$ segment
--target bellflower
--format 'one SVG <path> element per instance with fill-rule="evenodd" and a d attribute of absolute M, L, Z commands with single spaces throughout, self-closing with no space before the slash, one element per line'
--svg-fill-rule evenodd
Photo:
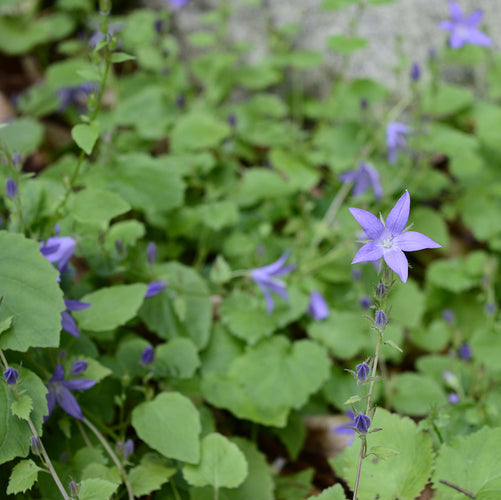
<path fill-rule="evenodd" d="M 156 244 L 152 241 L 150 241 L 147 246 L 146 253 L 148 262 L 151 264 L 154 264 L 156 260 L 157 256 L 157 248 Z"/>
<path fill-rule="evenodd" d="M 55 236 L 50 238 L 45 242 L 41 242 L 40 250 L 43 256 L 50 262 L 55 264 L 60 273 L 65 271 L 71 258 L 73 255 L 76 245 L 76 241 L 70 237 L 59 237 Z"/>
<path fill-rule="evenodd" d="M 48 392 L 46 396 L 49 413 L 44 419 L 45 422 L 52 413 L 55 407 L 56 403 L 67 413 L 76 419 L 83 420 L 83 415 L 82 411 L 71 391 L 78 390 L 88 390 L 96 384 L 96 381 L 87 379 L 77 379 L 65 380 L 65 372 L 61 365 L 57 364 L 53 375 L 47 384 Z"/>
<path fill-rule="evenodd" d="M 459 346 L 458 353 L 461 359 L 467 361 L 471 360 L 472 356 L 472 349 L 470 345 L 468 343 L 464 342 Z"/>
<path fill-rule="evenodd" d="M 66 310 L 61 313 L 61 326 L 63 330 L 75 337 L 79 337 L 80 333 L 77 326 L 75 321 L 71 315 L 70 316 L 70 311 L 77 311 L 85 309 L 91 306 L 91 303 L 82 302 L 75 300 L 65 300 Z"/>
<path fill-rule="evenodd" d="M 360 413 L 355 416 L 354 421 L 354 426 L 357 430 L 359 432 L 363 434 L 367 433 L 369 429 L 371 422 L 370 418 L 364 414 Z"/>
<path fill-rule="evenodd" d="M 88 365 L 89 364 L 85 361 L 81 360 L 76 360 L 78 361 L 73 362 L 71 369 L 71 374 L 76 376 L 80 375 L 87 369 Z"/>
<path fill-rule="evenodd" d="M 326 302 L 322 294 L 317 291 L 313 291 L 310 295 L 310 300 L 308 309 L 308 313 L 317 321 L 321 321 L 325 319 L 329 316 L 329 310 Z"/>
<path fill-rule="evenodd" d="M 385 313 L 381 310 L 377 310 L 375 314 L 375 324 L 378 329 L 380 329 L 384 328 L 387 322 L 387 318 Z"/>
<path fill-rule="evenodd" d="M 349 435 L 350 437 L 348 442 L 348 446 L 352 445 L 355 436 L 355 432 L 353 428 L 355 425 L 355 417 L 354 413 L 350 411 L 345 411 L 346 415 L 350 418 L 350 422 L 340 425 L 331 430 L 336 434 L 345 435 Z"/>
<path fill-rule="evenodd" d="M 165 3 L 169 3 L 172 9 L 177 10 L 179 9 L 189 2 L 189 0 L 164 0 Z"/>
<path fill-rule="evenodd" d="M 360 382 L 364 382 L 366 380 L 370 373 L 370 368 L 368 364 L 364 362 L 365 363 L 358 364 L 356 367 L 357 378 Z"/>
<path fill-rule="evenodd" d="M 165 289 L 166 285 L 164 281 L 158 280 L 160 281 L 154 281 L 149 283 L 147 287 L 147 290 L 144 297 L 145 298 L 153 297 L 161 292 Z"/>
<path fill-rule="evenodd" d="M 339 178 L 341 182 L 345 183 L 350 182 L 354 182 L 353 192 L 353 196 L 359 196 L 363 194 L 371 188 L 373 191 L 376 198 L 377 199 L 381 198 L 383 194 L 383 190 L 381 184 L 379 174 L 373 166 L 364 162 L 361 162 L 357 170 L 351 170 L 340 175 Z"/>
<path fill-rule="evenodd" d="M 416 82 L 419 81 L 421 74 L 421 70 L 419 65 L 415 62 L 411 65 L 411 68 L 409 74 L 410 77 L 412 81 Z"/>
<path fill-rule="evenodd" d="M 259 287 L 263 293 L 265 297 L 267 305 L 267 311 L 270 315 L 274 309 L 274 305 L 273 298 L 270 292 L 272 292 L 288 300 L 288 295 L 285 283 L 277 278 L 289 273 L 295 269 L 295 265 L 283 266 L 291 253 L 285 252 L 278 260 L 271 264 L 251 271 L 250 276 Z"/>
<path fill-rule="evenodd" d="M 461 8 L 456 2 L 450 1 L 449 8 L 451 19 L 443 22 L 439 23 L 439 27 L 450 32 L 449 45 L 452 49 L 457 49 L 467 44 L 482 46 L 491 46 L 491 40 L 486 34 L 476 28 L 481 21 L 483 16 L 483 10 L 477 9 L 468 15 L 464 15 Z"/>
<path fill-rule="evenodd" d="M 6 182 L 6 194 L 9 198 L 14 199 L 17 194 L 18 190 L 17 186 L 15 182 L 12 178 L 9 177 Z"/>
<path fill-rule="evenodd" d="M 386 142 L 388 153 L 388 162 L 392 164 L 396 163 L 398 150 L 403 150 L 406 146 L 406 135 L 410 132 L 410 128 L 408 125 L 398 122 L 392 122 L 387 125 L 386 132 Z"/>
<path fill-rule="evenodd" d="M 17 381 L 18 377 L 19 374 L 17 370 L 11 367 L 8 367 L 4 372 L 4 376 L 7 383 L 7 384 L 11 385 L 15 385 Z"/>
<path fill-rule="evenodd" d="M 58 111 L 61 112 L 65 110 L 69 107 L 75 107 L 78 109 L 82 109 L 85 105 L 88 96 L 90 92 L 98 88 L 97 84 L 93 82 L 86 82 L 79 85 L 70 87 L 63 87 L 57 90 L 57 94 L 59 101 Z"/>
<path fill-rule="evenodd" d="M 408 261 L 403 251 L 415 251 L 427 248 L 440 248 L 441 246 L 430 238 L 421 233 L 413 231 L 404 231 L 409 216 L 410 206 L 410 195 L 406 190 L 390 212 L 384 223 L 371 213 L 362 209 L 354 208 L 349 209 L 351 213 L 364 230 L 370 240 L 359 249 L 351 264 L 367 261 L 376 261 L 383 258 L 386 263 L 401 279 L 405 283 L 408 277 Z"/>
<path fill-rule="evenodd" d="M 146 365 L 146 364 L 150 364 L 154 359 L 154 350 L 152 346 L 149 346 L 145 347 L 141 355 L 141 362 Z"/>

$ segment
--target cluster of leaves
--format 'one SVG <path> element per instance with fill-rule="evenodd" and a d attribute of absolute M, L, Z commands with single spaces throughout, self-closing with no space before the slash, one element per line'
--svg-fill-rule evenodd
<path fill-rule="evenodd" d="M 376 392 L 377 411 L 372 424 L 384 430 L 369 436 L 369 448 L 378 458 L 365 464 L 358 498 L 416 498 L 430 480 L 437 498 L 461 498 L 465 491 L 481 499 L 501 495 L 495 457 L 501 437 L 500 344 L 497 298 L 501 244 L 501 183 L 497 170 L 501 149 L 496 130 L 501 117 L 501 57 L 490 49 L 468 45 L 435 51 L 419 75 L 397 74 L 410 91 L 397 102 L 385 86 L 369 79 L 336 79 L 325 99 L 306 94 L 301 83 L 309 71 L 323 67 L 323 54 L 293 50 L 297 26 L 276 26 L 268 5 L 249 1 L 242 8 L 265 13 L 269 51 L 257 63 L 248 55 L 253 47 L 228 41 L 229 1 L 199 17 L 203 28 L 188 34 L 179 28 L 180 1 L 160 10 L 112 6 L 103 0 L 97 13 L 91 0 L 60 0 L 49 12 L 37 12 L 37 2 L 0 2 L 0 50 L 14 60 L 30 51 L 44 79 L 19 91 L 15 113 L 0 129 L 3 226 L 0 232 L 0 349 L 6 377 L 0 384 L 1 491 L 23 498 L 58 498 L 61 494 L 53 475 L 38 473 L 52 467 L 72 496 L 81 500 L 150 496 L 156 499 L 301 499 L 313 493 L 313 468 L 292 475 L 268 464 L 277 457 L 292 465 L 304 449 L 307 433 L 304 416 L 345 412 L 347 399 L 361 390 L 347 371 L 373 354 L 375 339 L 367 321 L 378 273 L 371 264 L 351 268 L 359 228 L 346 209 L 352 205 L 385 214 L 406 189 L 412 194 L 414 227 L 442 245 L 442 250 L 411 255 L 409 281 L 396 283 L 389 300 L 392 306 L 382 354 L 388 380 Z M 346 499 L 341 483 L 353 487 L 359 448 L 352 445 L 332 460 L 331 486 L 316 497 L 322 500 Z M 296 269 L 267 286 L 281 295 L 268 302 L 261 292 L 263 270 L 287 250 Z M 347 64 L 351 53 L 368 45 L 352 28 L 350 34 L 331 37 L 326 45 Z M 468 68 L 475 79 L 473 88 L 441 82 L 441 67 Z M 354 184 L 361 163 L 377 170 L 376 195 Z M 51 244 L 67 237 L 75 243 L 68 267 L 55 259 Z M 325 0 L 321 6 L 328 11 L 357 3 L 356 15 L 382 1 Z M 407 143 L 386 141 L 387 126 L 397 121 L 406 123 Z M 75 395 L 85 418 L 75 418 L 67 393 L 74 389 L 87 389 Z M 60 404 L 48 419 L 47 392 Z M 322 312 L 315 311 L 311 293 L 324 297 Z M 63 377 L 51 376 L 61 366 Z"/>

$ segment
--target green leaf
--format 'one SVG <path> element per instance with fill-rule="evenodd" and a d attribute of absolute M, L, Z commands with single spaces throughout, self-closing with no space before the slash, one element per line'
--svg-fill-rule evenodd
<path fill-rule="evenodd" d="M 94 226 L 102 230 L 107 229 L 110 220 L 117 216 L 129 211 L 131 207 L 127 202 L 118 195 L 111 191 L 101 189 L 87 188 L 73 195 L 71 207 L 71 214 L 77 221 Z"/>
<path fill-rule="evenodd" d="M 61 318 L 60 314 L 65 308 L 61 290 L 57 282 L 58 273 L 48 261 L 41 255 L 38 243 L 19 234 L 0 231 L 0 246 L 2 250 L 2 256 L 0 260 L 0 278 L 3 300 L 0 306 L 0 322 L 6 321 L 13 316 L 10 328 L 0 335 L 0 348 L 24 351 L 33 346 L 40 347 L 57 347 L 59 343 L 59 337 L 61 326 Z"/>
<path fill-rule="evenodd" d="M 0 464 L 7 462 L 18 456 L 24 457 L 29 453 L 30 445 L 30 439 L 33 434 L 27 422 L 12 415 L 10 409 L 12 405 L 17 399 L 11 389 L 6 383 L 0 384 L 0 441 L 2 445 L 0 448 Z M 42 435 L 43 416 L 48 414 L 46 396 L 47 390 L 44 383 L 34 374 L 27 369 L 23 367 L 17 383 L 17 389 L 25 396 L 29 397 L 33 403 L 33 408 L 31 412 L 30 417 L 39 435 Z"/>
<path fill-rule="evenodd" d="M 369 459 L 364 461 L 358 496 L 359 500 L 372 500 L 377 497 L 384 499 L 414 500 L 424 488 L 432 469 L 432 452 L 430 435 L 419 431 L 416 425 L 411 419 L 392 414 L 378 407 L 371 428 L 382 428 L 382 431 L 367 435 L 368 448 L 382 446 L 400 452 L 399 456 L 391 456 L 384 460 L 375 460 Z M 353 490 L 355 481 L 360 452 L 360 445 L 349 447 L 338 457 L 330 461 L 337 473 L 341 475 Z"/>
<path fill-rule="evenodd" d="M 320 177 L 320 171 L 315 168 L 302 159 L 300 155 L 292 151 L 288 151 L 281 149 L 273 149 L 269 154 L 270 161 L 274 168 L 280 172 L 298 191 L 308 191 L 316 185 Z"/>
<path fill-rule="evenodd" d="M 398 282 L 392 290 L 391 295 L 391 301 L 392 307 L 390 315 L 390 320 L 410 328 L 414 328 L 420 326 L 422 317 L 425 309 L 425 296 L 414 280 L 410 279 L 405 284 Z"/>
<path fill-rule="evenodd" d="M 302 500 L 313 490 L 312 482 L 315 471 L 313 468 L 307 468 L 298 473 L 289 475 L 279 476 L 275 479 L 277 488 L 276 493 L 276 498 L 291 500 Z"/>
<path fill-rule="evenodd" d="M 7 494 L 25 493 L 29 489 L 30 489 L 37 480 L 38 476 L 38 472 L 44 470 L 39 467 L 30 459 L 20 461 L 12 470 L 7 489 Z"/>
<path fill-rule="evenodd" d="M 235 488 L 242 484 L 248 473 L 248 466 L 244 455 L 236 445 L 220 434 L 216 433 L 211 433 L 204 438 L 201 443 L 200 462 L 196 465 L 187 464 L 183 469 L 183 475 L 187 482 L 194 486 L 201 486 L 212 485 L 216 490 L 222 487 Z"/>
<path fill-rule="evenodd" d="M 135 56 L 122 52 L 116 52 L 111 55 L 111 62 L 114 63 L 119 63 L 130 60 L 134 60 Z"/>
<path fill-rule="evenodd" d="M 432 478 L 436 500 L 463 500 L 467 497 L 463 493 L 440 482 L 442 480 L 449 482 L 467 491 L 479 500 L 493 500 L 501 497 L 501 484 L 499 470 L 499 450 L 501 446 L 501 428 L 491 428 L 485 427 L 479 431 L 467 436 L 459 436 L 449 444 L 444 444 L 440 449 L 435 464 L 435 469 Z"/>
<path fill-rule="evenodd" d="M 327 46 L 332 50 L 339 53 L 344 54 L 349 54 L 353 52 L 364 48 L 368 45 L 368 41 L 364 38 L 360 37 L 347 36 L 342 34 L 340 35 L 336 35 L 330 36 L 327 40 Z"/>
<path fill-rule="evenodd" d="M 445 348 L 450 340 L 451 334 L 451 328 L 442 320 L 435 320 L 430 324 L 418 330 L 411 330 L 409 333 L 411 341 L 418 346 L 429 351 L 440 351 Z"/>
<path fill-rule="evenodd" d="M 87 155 L 90 155 L 99 136 L 99 126 L 97 122 L 92 122 L 89 124 L 79 124 L 74 126 L 71 131 L 71 135 L 79 147 L 84 150 Z"/>
<path fill-rule="evenodd" d="M 6 125 L 0 126 L 0 147 L 8 151 L 12 154 L 16 152 L 25 155 L 32 153 L 39 147 L 42 141 L 44 132 L 42 127 L 39 122 L 31 118 L 25 117 L 16 119 Z"/>
<path fill-rule="evenodd" d="M 394 349 L 400 352 L 404 352 L 403 351 L 396 343 L 391 340 L 385 340 L 384 343 L 385 345 L 389 345 L 390 346 Z"/>
<path fill-rule="evenodd" d="M 154 400 L 143 403 L 135 407 L 132 413 L 132 424 L 140 439 L 167 458 L 171 458 L 191 463 L 196 463 L 200 460 L 199 437 L 201 429 L 199 414 L 196 408 L 190 400 L 181 394 L 173 392 L 167 393 L 163 392 L 156 396 Z"/>
<path fill-rule="evenodd" d="M 106 480 L 95 478 L 82 480 L 81 482 L 78 497 L 79 500 L 108 500 L 118 487 L 118 484 Z"/>
<path fill-rule="evenodd" d="M 159 490 L 164 483 L 175 474 L 176 470 L 171 467 L 167 467 L 161 462 L 157 456 L 150 454 L 144 456 L 141 460 L 141 464 L 128 471 L 128 475 L 133 492 L 136 497 L 142 497 L 143 495 L 147 495 L 153 491 Z"/>
<path fill-rule="evenodd" d="M 223 201 L 213 202 L 199 205 L 198 209 L 201 211 L 201 219 L 204 224 L 212 230 L 217 231 L 229 226 L 233 226 L 237 223 L 239 215 L 238 209 L 236 204 L 234 201 L 227 200 Z"/>
<path fill-rule="evenodd" d="M 343 488 L 340 484 L 336 484 L 322 491 L 320 495 L 308 497 L 308 500 L 347 500 Z"/>
<path fill-rule="evenodd" d="M 356 395 L 349 397 L 344 403 L 344 405 L 351 405 L 362 400 L 362 397 L 360 396 L 354 396 Z"/>
<path fill-rule="evenodd" d="M 71 313 L 80 327 L 85 330 L 98 332 L 111 330 L 126 323 L 130 320 L 135 317 L 143 301 L 148 286 L 144 284 L 132 284 L 130 285 L 119 285 L 111 287 L 102 288 L 94 292 L 90 293 L 79 299 L 84 302 L 89 302 L 93 305 L 87 309 Z"/>
<path fill-rule="evenodd" d="M 446 396 L 441 386 L 433 379 L 423 375 L 415 373 L 405 373 L 395 376 L 391 383 L 391 400 L 396 411 L 407 414 L 423 416 L 427 414 L 432 406 L 440 406 L 446 403 Z"/>
<path fill-rule="evenodd" d="M 393 456 L 400 455 L 401 453 L 391 448 L 384 446 L 372 446 L 369 451 L 375 455 L 378 459 L 386 460 L 388 458 Z"/>
<path fill-rule="evenodd" d="M 193 377 L 200 364 L 200 360 L 198 355 L 197 348 L 193 341 L 187 338 L 180 337 L 171 339 L 171 340 L 159 346 L 155 350 L 155 357 L 153 365 L 154 372 L 161 376 L 169 376 L 183 379 Z"/>
<path fill-rule="evenodd" d="M 305 442 L 307 433 L 305 425 L 299 412 L 293 412 L 290 413 L 286 426 L 282 428 L 274 428 L 270 429 L 274 434 L 278 436 L 281 441 L 285 446 L 292 460 L 296 460 L 298 457 L 302 449 Z"/>
<path fill-rule="evenodd" d="M 218 254 L 211 269 L 210 274 L 210 278 L 213 283 L 220 284 L 228 282 L 231 278 L 231 269 L 228 263 L 224 257 L 220 254 Z M 0 331 L 1 333 L 1 326 Z"/>
<path fill-rule="evenodd" d="M 134 246 L 138 240 L 144 236 L 145 232 L 144 224 L 135 220 L 128 220 L 126 221 L 120 221 L 113 224 L 106 235 L 105 244 L 105 249 L 110 252 L 114 250 L 116 241 L 121 241 L 126 246 Z"/>
<path fill-rule="evenodd" d="M 1 321 L 0 322 L 0 333 L 6 331 L 11 326 L 14 315 L 7 317 Z"/>
<path fill-rule="evenodd" d="M 171 145 L 174 152 L 186 150 L 194 150 L 217 147 L 222 140 L 229 135 L 231 130 L 228 124 L 207 113 L 198 111 L 194 111 L 185 115 L 178 119 L 171 134 Z"/>
<path fill-rule="evenodd" d="M 460 86 L 442 83 L 437 89 L 433 88 L 423 96 L 423 110 L 427 113 L 433 116 L 446 116 L 451 115 L 469 106 L 473 103 L 473 93 L 469 90 Z"/>
<path fill-rule="evenodd" d="M 33 408 L 33 400 L 27 395 L 25 394 L 20 397 L 20 399 L 13 402 L 11 406 L 11 410 L 12 414 L 23 420 L 28 420 L 31 412 Z"/>

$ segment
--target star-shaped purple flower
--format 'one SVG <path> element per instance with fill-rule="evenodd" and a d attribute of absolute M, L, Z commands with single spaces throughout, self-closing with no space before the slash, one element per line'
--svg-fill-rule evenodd
<path fill-rule="evenodd" d="M 270 292 L 272 292 L 288 300 L 288 295 L 285 283 L 277 278 L 291 272 L 295 269 L 295 265 L 283 266 L 291 253 L 285 252 L 278 260 L 271 264 L 251 271 L 250 276 L 259 287 L 263 293 L 265 297 L 267 305 L 267 310 L 268 314 L 272 314 L 274 307 L 273 297 Z"/>
<path fill-rule="evenodd" d="M 72 256 L 75 250 L 76 242 L 72 237 L 61 237 L 55 236 L 50 238 L 45 242 L 41 242 L 40 250 L 43 256 L 52 263 L 55 263 L 57 268 L 61 273 L 65 271 Z"/>
<path fill-rule="evenodd" d="M 317 321 L 321 321 L 325 319 L 329 316 L 329 311 L 328 306 L 325 299 L 321 293 L 317 291 L 313 291 L 310 295 L 310 300 L 308 309 L 308 313 Z"/>
<path fill-rule="evenodd" d="M 96 384 L 96 381 L 88 379 L 77 379 L 65 380 L 65 372 L 61 365 L 57 364 L 53 375 L 47 384 L 48 392 L 46 396 L 49 414 L 43 419 L 46 420 L 49 418 L 55 407 L 56 403 L 67 413 L 76 419 L 83 420 L 83 414 L 81 409 L 71 391 L 78 390 L 88 390 Z"/>
<path fill-rule="evenodd" d="M 410 128 L 408 125 L 398 122 L 392 122 L 387 125 L 386 132 L 386 142 L 388 153 L 388 162 L 392 164 L 396 163 L 398 150 L 402 150 L 405 149 L 407 141 L 405 136 L 410 132 Z"/>
<path fill-rule="evenodd" d="M 75 321 L 71 315 L 69 311 L 76 311 L 83 310 L 91 306 L 91 303 L 88 303 L 75 300 L 65 300 L 66 310 L 61 313 L 61 326 L 63 330 L 75 337 L 79 337 L 80 333 L 77 326 Z"/>
<path fill-rule="evenodd" d="M 477 9 L 468 15 L 464 15 L 461 8 L 456 2 L 449 1 L 449 9 L 452 20 L 443 21 L 439 23 L 439 27 L 450 32 L 449 45 L 452 49 L 457 49 L 469 43 L 470 44 L 481 46 L 491 46 L 491 40 L 486 34 L 476 28 L 481 21 L 483 16 L 483 10 Z"/>
<path fill-rule="evenodd" d="M 384 223 L 374 215 L 362 209 L 354 208 L 349 209 L 351 213 L 371 240 L 362 246 L 354 257 L 352 264 L 367 261 L 376 261 L 383 258 L 386 263 L 401 279 L 405 283 L 408 277 L 408 261 L 403 251 L 415 251 L 427 248 L 441 248 L 439 244 L 423 234 L 415 231 L 404 231 L 409 217 L 410 205 L 410 195 L 406 190 L 390 212 Z"/>
<path fill-rule="evenodd" d="M 379 173 L 377 171 L 373 166 L 364 162 L 361 162 L 357 170 L 351 170 L 344 173 L 339 176 L 340 181 L 344 183 L 350 182 L 354 182 L 353 192 L 353 196 L 359 196 L 363 194 L 372 187 L 372 189 L 377 200 L 383 196 L 383 190 L 381 185 Z"/>

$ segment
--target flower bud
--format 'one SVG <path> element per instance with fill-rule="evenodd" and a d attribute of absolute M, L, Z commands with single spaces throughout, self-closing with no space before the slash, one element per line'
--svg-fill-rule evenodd
<path fill-rule="evenodd" d="M 146 346 L 141 355 L 141 362 L 146 365 L 146 364 L 150 364 L 154 359 L 154 352 L 153 347 L 149 346 Z"/>
<path fill-rule="evenodd" d="M 40 453 L 40 443 L 41 445 L 39 438 L 36 436 L 31 436 L 30 441 L 30 446 L 31 452 L 35 455 L 39 455 Z"/>
<path fill-rule="evenodd" d="M 71 496 L 77 498 L 79 493 L 80 485 L 73 480 L 71 480 L 69 484 L 69 488 L 70 494 Z"/>
<path fill-rule="evenodd" d="M 458 394 L 454 392 L 453 392 L 448 395 L 448 400 L 450 404 L 456 405 L 459 402 L 459 398 L 460 399 Z"/>
<path fill-rule="evenodd" d="M 354 426 L 359 433 L 366 434 L 369 429 L 371 422 L 370 418 L 364 414 L 360 413 L 354 417 Z"/>
<path fill-rule="evenodd" d="M 80 375 L 87 369 L 88 365 L 89 364 L 85 361 L 81 360 L 76 360 L 72 365 L 71 369 L 71 373 L 76 376 Z"/>
<path fill-rule="evenodd" d="M 12 178 L 9 177 L 6 182 L 6 194 L 9 198 L 14 199 L 17 194 L 18 190 L 17 186 L 15 182 Z"/>
<path fill-rule="evenodd" d="M 356 366 L 357 378 L 360 382 L 364 382 L 367 378 L 368 377 L 370 372 L 370 368 L 368 364 L 364 362 L 364 363 L 359 364 Z"/>
<path fill-rule="evenodd" d="M 11 385 L 15 385 L 17 381 L 19 375 L 17 370 L 11 367 L 10 367 L 5 371 L 4 372 L 4 376 L 7 383 L 7 384 Z"/>
<path fill-rule="evenodd" d="M 461 344 L 458 350 L 459 357 L 464 360 L 467 361 L 471 359 L 472 357 L 472 351 L 471 346 L 467 343 L 466 342 Z"/>
<path fill-rule="evenodd" d="M 153 265 L 155 263 L 157 256 L 157 248 L 156 244 L 152 241 L 150 241 L 147 246 L 146 252 L 147 256 L 148 262 Z"/>
<path fill-rule="evenodd" d="M 412 81 L 416 82 L 419 81 L 421 73 L 421 70 L 419 66 L 416 62 L 414 62 L 411 67 L 410 73 L 410 77 Z"/>
<path fill-rule="evenodd" d="M 375 324 L 378 329 L 380 329 L 384 328 L 387 322 L 387 318 L 385 313 L 381 310 L 377 310 L 375 314 Z"/>
<path fill-rule="evenodd" d="M 368 309 L 371 307 L 372 303 L 371 299 L 369 297 L 365 296 L 364 296 L 360 298 L 359 301 L 360 306 L 364 309 Z"/>
<path fill-rule="evenodd" d="M 446 323 L 452 324 L 454 322 L 455 318 L 454 312 L 453 311 L 449 309 L 445 309 L 442 313 L 442 317 Z"/>
<path fill-rule="evenodd" d="M 381 282 L 380 282 L 377 287 L 376 290 L 376 295 L 378 299 L 381 299 L 386 295 L 387 291 L 385 285 Z"/>

